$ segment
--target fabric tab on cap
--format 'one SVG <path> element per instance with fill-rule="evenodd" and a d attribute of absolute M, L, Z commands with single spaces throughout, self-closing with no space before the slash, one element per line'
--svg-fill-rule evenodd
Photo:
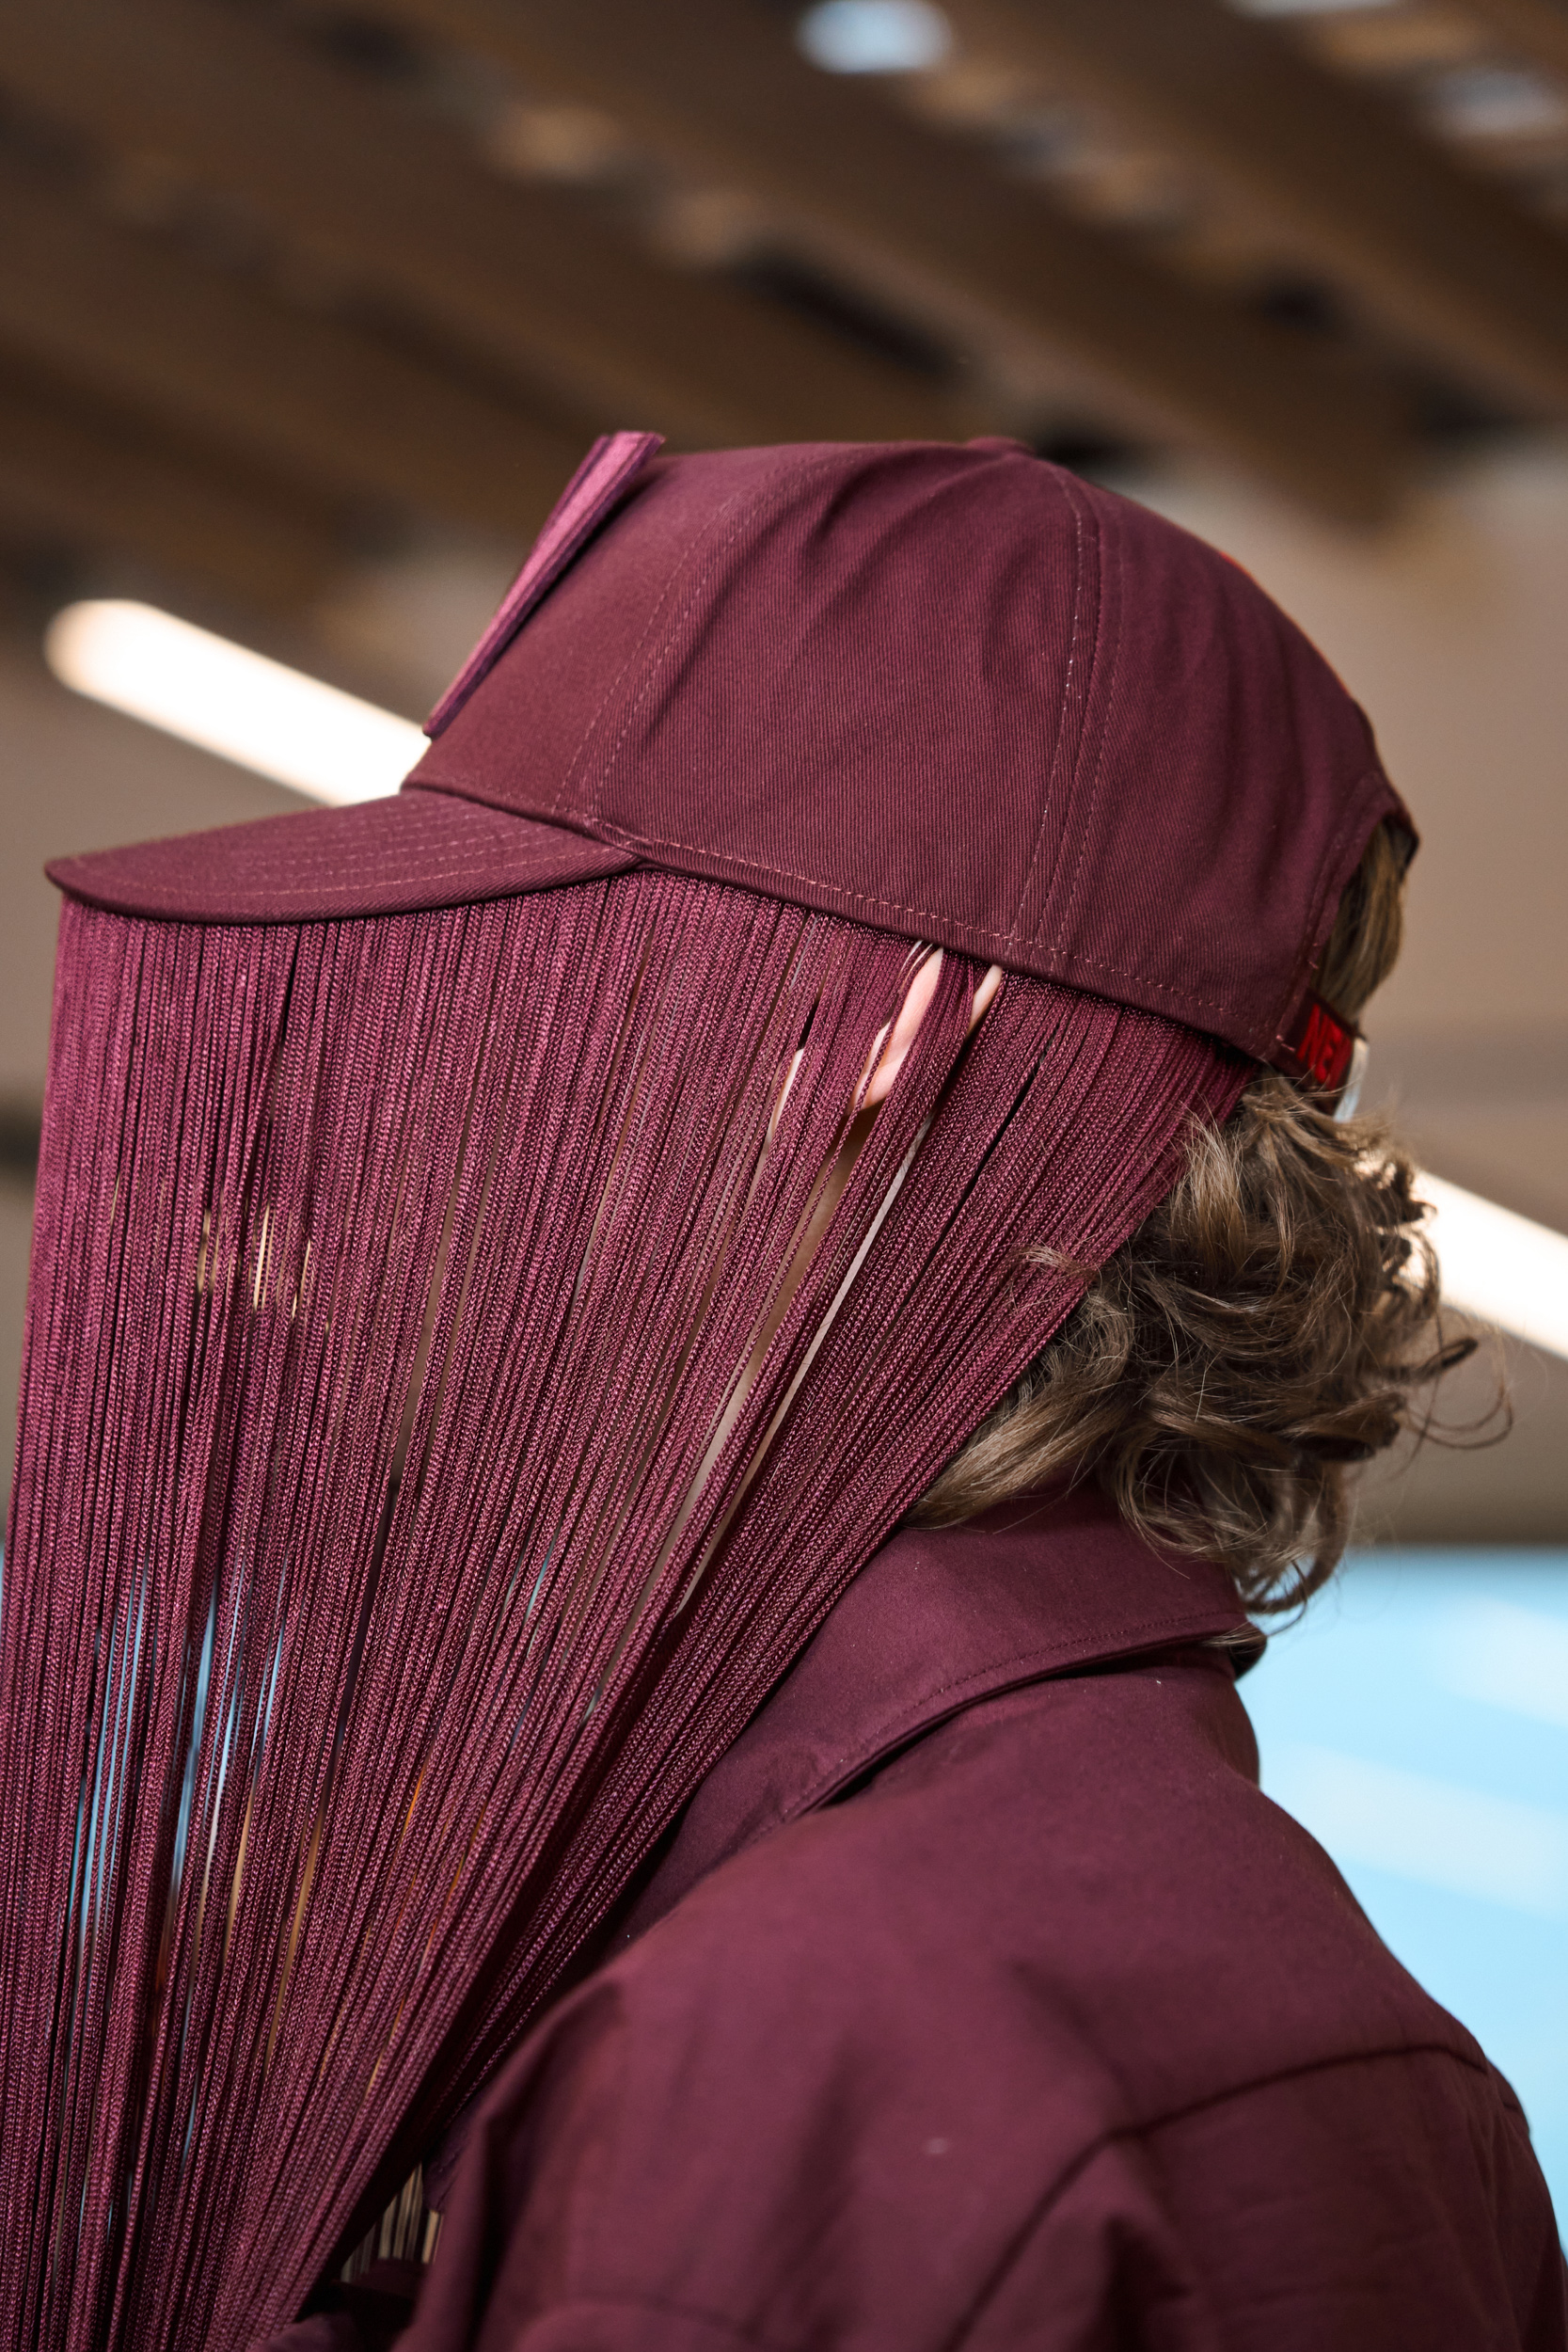
<path fill-rule="evenodd" d="M 499 658 L 520 627 L 648 459 L 664 444 L 662 435 L 624 431 L 597 438 L 565 489 L 484 633 L 425 723 L 424 733 L 433 739 L 440 735 Z"/>

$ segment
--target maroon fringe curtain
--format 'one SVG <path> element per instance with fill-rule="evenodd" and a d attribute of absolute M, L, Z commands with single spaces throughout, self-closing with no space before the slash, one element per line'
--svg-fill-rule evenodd
<path fill-rule="evenodd" d="M 728 889 L 642 871 L 595 884 L 430 914 L 289 929 L 146 923 L 65 906 L 2 1628 L 1 2342 L 23 2352 L 237 2351 L 285 2321 L 515 2040 L 678 1809 L 866 1557 L 1072 1306 L 1083 1280 L 1172 1182 L 1188 1118 L 1228 1108 L 1240 1070 L 1191 1031 L 1017 977 L 966 1044 L 976 967 L 949 956 L 912 1056 L 879 1110 L 859 1108 L 870 1055 L 911 977 L 908 943 Z"/>

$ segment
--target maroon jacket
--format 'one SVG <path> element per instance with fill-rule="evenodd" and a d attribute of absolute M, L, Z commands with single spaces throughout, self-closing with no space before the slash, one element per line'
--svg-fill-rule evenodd
<path fill-rule="evenodd" d="M 1225 1650 L 1202 1645 L 1244 1625 L 1217 1572 L 1157 1559 L 1086 1494 L 952 1533 L 900 1534 L 863 1572 L 787 1680 L 700 1790 L 607 1963 L 549 2014 L 486 2098 L 465 2151 L 406 2352 L 937 2352 L 937 2348 L 1156 2346 L 1175 2352 L 1438 2352 L 1568 2346 L 1568 2297 L 1549 2201 L 1516 2100 L 1470 2038 L 1385 1949 L 1323 1851 L 1259 1791 L 1256 1747 Z"/>

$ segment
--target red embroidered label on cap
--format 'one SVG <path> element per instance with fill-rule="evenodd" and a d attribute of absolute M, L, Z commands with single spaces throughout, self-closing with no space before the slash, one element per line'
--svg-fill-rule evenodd
<path fill-rule="evenodd" d="M 1349 1074 L 1358 1034 L 1353 1026 L 1343 1022 L 1323 1000 L 1308 991 L 1290 1032 L 1281 1034 L 1272 1062 L 1291 1076 L 1336 1095 L 1342 1089 Z"/>
<path fill-rule="evenodd" d="M 433 739 L 440 735 L 497 661 L 531 612 L 576 556 L 586 540 L 648 459 L 663 445 L 663 437 L 653 433 L 620 432 L 598 437 L 574 475 L 482 638 L 425 723 L 424 733 Z"/>

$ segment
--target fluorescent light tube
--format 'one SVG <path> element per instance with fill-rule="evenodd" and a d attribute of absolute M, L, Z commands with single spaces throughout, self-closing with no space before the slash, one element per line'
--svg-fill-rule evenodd
<path fill-rule="evenodd" d="M 928 71 L 943 62 L 954 48 L 952 29 L 942 10 L 929 0 L 822 0 L 800 16 L 797 27 L 797 43 L 811 62 L 825 71 L 843 73 L 900 73 Z"/>
<path fill-rule="evenodd" d="M 340 805 L 391 794 L 426 746 L 417 725 L 289 667 L 142 603 L 97 599 L 74 604 L 57 614 L 45 635 L 45 656 L 55 675 L 70 688 L 320 801 Z"/>
<path fill-rule="evenodd" d="M 1427 1226 L 1438 1257 L 1445 1296 L 1454 1307 L 1539 1347 L 1568 1358 L 1568 1237 L 1422 1171 L 1417 1188 L 1436 1213 Z"/>

